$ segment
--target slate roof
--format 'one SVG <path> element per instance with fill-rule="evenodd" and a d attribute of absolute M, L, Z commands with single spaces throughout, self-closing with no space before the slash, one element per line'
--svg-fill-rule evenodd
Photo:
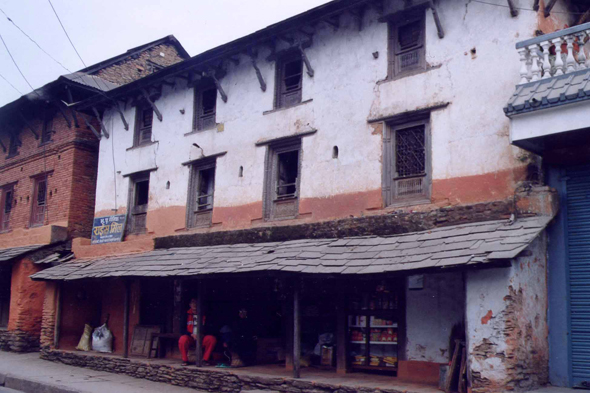
<path fill-rule="evenodd" d="M 585 69 L 563 75 L 540 80 L 535 82 L 531 82 L 517 86 L 515 92 L 504 109 L 505 114 L 509 117 L 517 114 L 531 112 L 537 110 L 544 109 L 586 100 L 590 100 L 590 69 Z"/>
<path fill-rule="evenodd" d="M 79 84 L 83 86 L 104 91 L 109 91 L 118 87 L 119 85 L 108 81 L 97 76 L 91 75 L 86 74 L 82 72 L 75 72 L 75 73 L 63 75 L 61 77 L 68 79 L 68 80 Z"/>
<path fill-rule="evenodd" d="M 308 239 L 280 242 L 243 244 L 180 248 L 155 250 L 150 252 L 89 260 L 77 260 L 44 270 L 31 276 L 34 280 L 74 280 L 79 279 L 129 276 L 140 277 L 169 276 L 189 276 L 224 273 L 235 273 L 259 271 L 271 271 L 342 274 L 367 274 L 426 268 L 476 264 L 514 258 L 529 245 L 550 221 L 550 217 L 522 218 L 510 226 L 506 221 L 492 221 L 453 226 L 388 237 L 357 237 L 337 239 Z"/>
<path fill-rule="evenodd" d="M 20 256 L 29 252 L 35 251 L 48 245 L 44 244 L 42 245 L 33 245 L 18 247 L 8 248 L 4 249 L 0 249 L 0 262 L 8 261 L 12 259 Z"/>
<path fill-rule="evenodd" d="M 56 252 L 40 260 L 33 262 L 36 264 L 58 264 L 66 262 L 74 258 L 74 254 L 71 252 L 62 253 Z"/>

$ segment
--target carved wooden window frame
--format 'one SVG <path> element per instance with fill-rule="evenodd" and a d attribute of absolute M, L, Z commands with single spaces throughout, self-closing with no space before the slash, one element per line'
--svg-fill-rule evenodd
<path fill-rule="evenodd" d="M 302 152 L 302 143 L 301 138 L 297 137 L 275 143 L 268 146 L 265 161 L 265 175 L 263 197 L 263 203 L 264 219 L 268 221 L 291 219 L 297 218 L 299 212 L 300 190 L 301 178 Z M 277 189 L 285 185 L 278 185 L 279 179 L 279 156 L 280 154 L 298 151 L 297 178 L 294 184 L 296 188 L 295 196 L 279 199 Z"/>
<path fill-rule="evenodd" d="M 200 86 L 196 86 L 194 89 L 193 116 L 193 131 L 201 131 L 211 129 L 216 126 L 217 95 L 217 88 L 213 83 Z M 203 104 L 203 94 L 212 92 L 215 97 L 215 104 L 212 111 L 206 114 L 205 112 Z"/>
<path fill-rule="evenodd" d="M 382 188 L 383 198 L 385 206 L 414 205 L 425 203 L 430 203 L 432 183 L 432 170 L 431 133 L 429 117 L 423 117 L 404 121 L 386 122 L 385 127 L 385 134 L 383 144 L 383 184 Z M 403 177 L 397 176 L 396 163 L 397 159 L 396 136 L 400 130 L 406 130 L 415 127 L 423 127 L 424 131 L 424 175 L 416 174 Z M 413 193 L 403 192 L 420 183 L 421 193 Z"/>
<path fill-rule="evenodd" d="M 191 164 L 188 192 L 186 219 L 186 224 L 187 228 L 199 228 L 210 227 L 212 224 L 212 215 L 214 206 L 214 202 L 216 169 L 216 158 L 207 158 Z M 207 195 L 200 195 L 200 185 L 203 172 L 213 169 L 213 177 L 212 192 Z M 205 206 L 203 204 L 199 205 L 199 199 L 207 198 Z"/>
<path fill-rule="evenodd" d="M 152 143 L 153 127 L 154 114 L 153 109 L 149 103 L 141 101 L 136 106 L 134 134 L 133 147 L 151 144 Z M 151 122 L 148 127 L 144 123 L 144 113 L 148 112 L 152 113 L 151 114 Z"/>
<path fill-rule="evenodd" d="M 10 231 L 10 222 L 12 211 L 14 208 L 14 198 L 15 183 L 11 183 L 13 184 L 6 185 L 1 188 L 2 193 L 0 199 L 0 232 Z M 7 213 L 7 206 L 11 206 Z"/>
<path fill-rule="evenodd" d="M 293 50 L 282 55 L 276 60 L 275 81 L 274 109 L 286 108 L 297 105 L 302 102 L 303 79 L 304 67 L 303 60 L 300 52 Z M 288 91 L 285 82 L 287 65 L 295 62 L 299 62 L 301 71 L 300 70 L 298 87 L 292 91 Z M 295 97 L 294 99 L 288 97 Z"/>
<path fill-rule="evenodd" d="M 141 234 L 146 232 L 147 228 L 147 215 L 149 204 L 150 180 L 150 171 L 134 174 L 129 177 L 128 202 L 128 209 L 127 232 L 133 234 Z M 138 183 L 147 182 L 147 203 L 138 205 L 137 203 L 138 195 Z"/>
<path fill-rule="evenodd" d="M 388 22 L 388 79 L 395 78 L 420 72 L 426 70 L 425 49 L 425 13 L 423 9 L 418 11 L 410 12 L 393 21 Z M 418 24 L 419 28 L 419 37 L 415 45 L 409 48 L 401 48 L 399 41 L 399 34 L 400 30 L 413 24 Z M 418 63 L 412 66 L 402 69 L 401 64 L 404 56 L 413 55 L 418 56 Z"/>
<path fill-rule="evenodd" d="M 48 193 L 49 189 L 48 184 L 48 180 L 49 176 L 46 174 L 33 178 L 34 185 L 33 188 L 33 194 L 31 200 L 31 204 L 30 227 L 37 227 L 45 225 L 47 209 L 48 205 Z M 39 197 L 41 194 L 39 189 L 44 183 L 44 195 L 41 202 Z"/>

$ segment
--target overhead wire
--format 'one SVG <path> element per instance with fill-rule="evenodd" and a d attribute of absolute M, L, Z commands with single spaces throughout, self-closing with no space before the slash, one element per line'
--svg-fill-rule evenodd
<path fill-rule="evenodd" d="M 52 0 L 48 0 L 49 3 L 54 13 L 64 32 L 74 50 L 81 61 L 84 65 L 86 67 L 87 67 L 85 63 L 76 48 L 69 36 L 62 22 L 51 1 Z"/>
<path fill-rule="evenodd" d="M 23 93 L 19 90 L 6 78 L 1 74 L 0 73 L 0 78 L 1 78 L 8 84 L 16 91 L 20 94 L 23 95 Z"/>
<path fill-rule="evenodd" d="M 10 57 L 15 66 L 25 81 L 28 85 L 33 91 L 35 90 L 29 82 L 21 70 L 9 49 L 1 34 L 0 33 L 0 38 Z"/>

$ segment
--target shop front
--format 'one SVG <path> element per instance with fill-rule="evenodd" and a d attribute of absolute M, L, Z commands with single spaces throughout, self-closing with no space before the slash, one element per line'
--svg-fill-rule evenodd
<path fill-rule="evenodd" d="M 510 324 L 504 292 L 516 291 L 540 280 L 539 272 L 545 268 L 540 235 L 548 220 L 544 218 L 525 219 L 509 228 L 503 221 L 472 224 L 398 236 L 330 239 L 157 250 L 146 253 L 59 265 L 32 277 L 52 282 L 57 289 L 54 341 L 44 349 L 42 357 L 100 369 L 109 369 L 141 377 L 169 380 L 176 384 L 208 389 L 226 383 L 237 390 L 259 384 L 270 390 L 287 391 L 298 381 L 323 386 L 368 386 L 415 391 L 436 391 L 440 381 L 446 382 L 445 374 L 451 373 L 449 389 L 458 390 L 471 386 L 483 392 L 490 379 L 488 355 L 480 356 L 482 342 L 500 348 L 498 331 Z M 96 327 L 107 321 L 113 336 L 113 354 L 85 353 L 74 351 L 86 324 Z M 545 337 L 546 323 L 543 291 L 537 291 L 535 304 L 508 305 L 518 315 L 515 324 L 535 320 L 532 337 Z M 201 339 L 190 341 L 188 358 L 183 360 L 182 347 L 191 333 Z"/>

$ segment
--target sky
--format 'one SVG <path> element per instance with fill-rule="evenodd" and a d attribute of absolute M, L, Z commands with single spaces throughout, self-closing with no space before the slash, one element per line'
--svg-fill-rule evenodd
<path fill-rule="evenodd" d="M 225 43 L 322 4 L 330 0 L 106 0 L 50 0 L 85 64 L 90 65 L 122 53 L 131 48 L 173 34 L 181 43 L 191 56 Z M 84 67 L 68 40 L 51 8 L 49 0 L 0 0 L 0 9 L 47 52 L 72 73 Z M 41 50 L 22 33 L 0 11 L 0 33 L 20 69 L 33 88 L 37 88 L 56 79 L 60 75 L 69 73 Z M 17 70 L 4 46 L 0 41 L 0 107 L 31 91 L 30 87 Z"/>

